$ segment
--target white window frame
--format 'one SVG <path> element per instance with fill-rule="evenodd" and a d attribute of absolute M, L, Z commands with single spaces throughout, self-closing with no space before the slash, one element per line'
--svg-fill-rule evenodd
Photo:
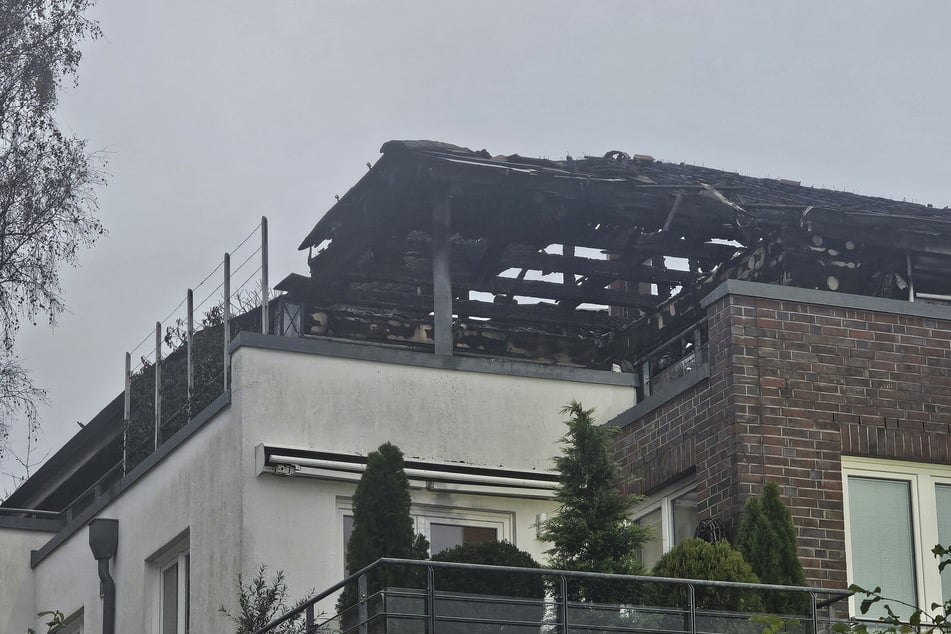
<path fill-rule="evenodd" d="M 843 502 L 847 572 L 849 583 L 854 581 L 854 564 L 852 554 L 852 537 L 853 530 L 851 525 L 848 478 L 853 477 L 904 482 L 909 484 L 911 499 L 912 538 L 915 555 L 915 566 L 916 604 L 931 613 L 930 606 L 934 603 L 943 604 L 941 577 L 937 570 L 938 560 L 930 553 L 934 545 L 939 543 L 935 486 L 940 485 L 951 486 L 951 465 L 842 456 Z M 860 600 L 853 596 L 850 600 L 850 613 L 857 618 L 863 617 L 859 609 Z"/>
<path fill-rule="evenodd" d="M 660 509 L 661 513 L 661 527 L 660 534 L 656 536 L 661 539 L 662 553 L 667 553 L 674 545 L 673 501 L 685 495 L 696 491 L 696 482 L 692 480 L 688 482 L 682 481 L 663 489 L 635 508 L 630 519 L 635 522 Z"/>
<path fill-rule="evenodd" d="M 145 590 L 151 597 L 146 605 L 151 605 L 152 615 L 149 620 L 152 625 L 152 631 L 158 634 L 186 634 L 189 630 L 190 611 L 189 600 L 191 581 L 190 544 L 187 530 L 146 560 L 150 571 L 150 581 Z M 164 582 L 164 572 L 176 564 L 177 570 L 177 631 L 173 633 L 166 632 L 163 624 Z"/>
<path fill-rule="evenodd" d="M 507 541 L 515 545 L 515 537 L 513 529 L 515 522 L 515 513 L 511 511 L 442 506 L 412 503 L 410 512 L 416 533 L 421 534 L 429 541 L 431 536 L 431 524 L 451 524 L 467 526 L 492 528 L 496 529 L 498 541 Z M 344 517 L 353 515 L 351 498 L 338 498 L 337 504 L 336 543 L 344 544 Z M 346 565 L 342 548 L 340 548 L 339 569 L 344 571 Z"/>

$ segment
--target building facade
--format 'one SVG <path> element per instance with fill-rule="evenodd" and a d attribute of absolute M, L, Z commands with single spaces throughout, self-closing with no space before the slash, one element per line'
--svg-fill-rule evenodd
<path fill-rule="evenodd" d="M 303 242 L 311 273 L 285 278 L 264 329 L 220 337 L 230 360 L 230 383 L 173 423 L 160 417 L 155 446 L 135 447 L 130 435 L 149 421 L 119 395 L 0 507 L 0 631 L 25 632 L 43 609 L 67 613 L 69 632 L 226 632 L 219 606 L 235 607 L 237 576 L 248 579 L 263 565 L 285 572 L 293 596 L 330 586 L 342 577 L 353 492 L 369 452 L 389 440 L 406 454 L 416 528 L 437 549 L 476 539 L 506 539 L 544 562 L 547 545 L 536 539 L 538 521 L 556 510 L 552 461 L 564 430 L 560 408 L 573 399 L 595 409 L 598 420 L 619 428 L 615 453 L 633 491 L 647 498 L 631 519 L 656 527 L 656 538 L 640 555 L 648 563 L 711 520 L 729 536 L 747 499 L 769 481 L 779 484 L 796 523 L 800 556 L 811 584 L 833 589 L 857 580 L 923 606 L 949 595 L 930 558 L 931 545 L 951 542 L 951 227 L 947 211 L 617 153 L 561 161 L 497 156 L 440 143 L 407 141 L 384 144 L 382 158 L 316 225 Z M 185 367 L 181 350 L 162 362 L 166 379 Z M 129 385 L 132 397 L 154 391 L 144 373 Z"/>

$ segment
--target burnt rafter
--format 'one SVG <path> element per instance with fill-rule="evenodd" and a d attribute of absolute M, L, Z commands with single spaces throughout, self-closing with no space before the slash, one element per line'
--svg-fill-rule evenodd
<path fill-rule="evenodd" d="M 500 261 L 502 268 L 524 268 L 541 271 L 543 273 L 557 272 L 599 277 L 612 280 L 659 282 L 681 284 L 689 282 L 694 276 L 688 271 L 665 269 L 633 263 L 628 259 L 596 259 L 539 252 L 525 253 L 516 252 L 504 255 Z"/>
<path fill-rule="evenodd" d="M 697 319 L 701 299 L 727 278 L 898 298 L 917 293 L 924 299 L 951 296 L 951 210 L 804 186 L 794 181 L 751 177 L 701 166 L 660 162 L 643 155 L 618 153 L 560 161 L 501 155 L 428 141 L 393 141 L 384 145 L 382 158 L 320 220 L 300 246 L 323 249 L 310 260 L 310 277 L 292 276 L 277 287 L 288 292 L 288 300 L 359 313 L 357 333 L 409 332 L 418 344 L 419 328 L 437 314 L 435 330 L 455 329 L 456 319 L 472 323 L 473 345 L 455 342 L 455 348 L 494 354 L 523 347 L 528 357 L 545 348 L 550 337 L 552 353 L 537 357 L 557 362 L 586 363 L 637 358 L 636 349 L 655 343 L 682 320 Z M 591 345 L 609 342 L 610 354 L 591 357 L 565 343 L 574 337 Z M 440 200 L 449 207 L 440 240 L 433 241 L 434 211 Z M 518 339 L 498 339 L 500 333 L 517 334 Z M 483 302 L 476 291 L 495 296 Z"/>

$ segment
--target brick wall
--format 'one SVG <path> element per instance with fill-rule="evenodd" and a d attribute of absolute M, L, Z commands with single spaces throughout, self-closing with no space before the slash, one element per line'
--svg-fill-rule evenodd
<path fill-rule="evenodd" d="M 631 475 L 640 478 L 632 487 L 647 493 L 696 468 L 700 518 L 715 517 L 733 524 L 749 494 L 758 493 L 764 481 L 780 484 L 798 530 L 800 556 L 810 583 L 827 587 L 844 587 L 846 580 L 841 454 L 945 463 L 951 461 L 951 321 L 774 299 L 727 295 L 708 307 L 711 378 L 622 430 L 617 439 L 618 457 Z"/>

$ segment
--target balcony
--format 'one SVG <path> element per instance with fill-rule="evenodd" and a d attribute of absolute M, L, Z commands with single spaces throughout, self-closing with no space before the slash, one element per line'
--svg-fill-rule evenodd
<path fill-rule="evenodd" d="M 255 634 L 295 631 L 310 634 L 580 634 L 612 633 L 647 634 L 761 634 L 764 630 L 794 634 L 817 634 L 831 631 L 833 623 L 844 620 L 847 591 L 812 588 L 572 572 L 542 569 L 391 559 L 381 559 L 304 602 L 300 606 L 258 630 Z M 802 613 L 777 615 L 751 610 L 765 593 L 789 593 L 805 596 Z M 362 600 L 334 616 L 321 615 L 315 607 L 349 585 Z M 623 603 L 593 603 L 574 599 L 582 585 L 608 587 L 613 595 L 627 597 Z M 474 580 L 479 587 L 520 588 L 510 595 L 457 591 L 460 579 Z M 400 587 L 388 585 L 382 580 L 400 579 Z M 283 629 L 294 622 L 298 629 Z"/>

